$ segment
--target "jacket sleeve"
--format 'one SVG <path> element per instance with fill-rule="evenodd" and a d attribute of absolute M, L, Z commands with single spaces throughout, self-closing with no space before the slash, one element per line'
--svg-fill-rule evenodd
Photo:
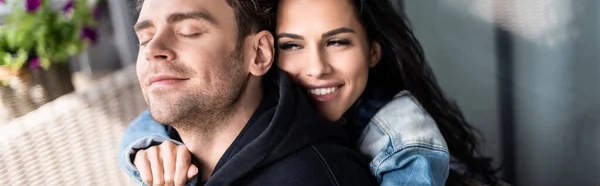
<path fill-rule="evenodd" d="M 449 172 L 449 155 L 446 143 L 435 121 L 420 105 L 416 99 L 407 92 L 401 92 L 391 101 L 378 111 L 376 115 L 372 117 L 370 123 L 364 128 L 363 133 L 359 139 L 357 144 L 360 151 L 363 155 L 371 160 L 370 165 L 371 172 L 382 186 L 411 185 L 444 185 Z"/>
<path fill-rule="evenodd" d="M 144 185 L 137 169 L 133 164 L 133 159 L 138 150 L 146 149 L 152 146 L 158 145 L 165 141 L 171 141 L 179 146 L 183 143 L 169 138 L 165 126 L 153 120 L 148 110 L 146 110 L 128 126 L 126 130 L 119 146 L 118 161 L 120 167 L 133 179 L 140 184 Z"/>
<path fill-rule="evenodd" d="M 402 185 L 413 186 L 443 186 L 449 173 L 449 157 L 446 151 L 426 148 L 417 146 L 405 148 L 391 155 L 377 167 L 372 167 L 381 186 L 398 186 Z"/>

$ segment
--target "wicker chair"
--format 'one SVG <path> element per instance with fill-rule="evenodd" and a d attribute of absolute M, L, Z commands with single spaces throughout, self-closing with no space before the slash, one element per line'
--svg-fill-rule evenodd
<path fill-rule="evenodd" d="M 0 185 L 99 185 L 103 186 L 136 185 L 118 168 L 117 161 L 118 143 L 127 124 L 146 108 L 135 73 L 135 67 L 127 67 L 99 81 L 86 90 L 65 95 L 21 117 L 15 119 L 5 125 L 0 125 Z"/>

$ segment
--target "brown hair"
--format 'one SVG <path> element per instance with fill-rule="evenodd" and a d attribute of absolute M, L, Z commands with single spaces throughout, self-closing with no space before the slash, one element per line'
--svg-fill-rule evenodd
<path fill-rule="evenodd" d="M 260 31 L 265 30 L 273 31 L 274 25 L 276 4 L 277 1 L 269 0 L 226 0 L 227 4 L 232 8 L 235 14 L 238 30 L 238 47 L 240 47 L 245 37 L 251 34 L 256 33 Z M 138 0 L 136 8 L 139 14 L 139 12 L 143 6 L 144 0 Z"/>

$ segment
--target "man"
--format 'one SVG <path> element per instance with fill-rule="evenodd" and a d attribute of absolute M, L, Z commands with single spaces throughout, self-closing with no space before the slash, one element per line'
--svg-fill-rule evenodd
<path fill-rule="evenodd" d="M 257 0 L 146 0 L 138 2 L 141 7 L 138 21 L 134 27 L 140 42 L 140 49 L 137 62 L 137 72 L 144 97 L 154 120 L 169 125 L 169 136 L 175 139 L 180 138 L 185 143 L 199 170 L 199 174 L 188 181 L 186 185 L 371 185 L 375 183 L 362 157 L 352 150 L 339 145 L 343 140 L 344 133 L 338 125 L 329 123 L 315 113 L 301 90 L 293 85 L 287 76 L 277 69 L 270 70 L 274 57 L 274 38 L 267 29 L 271 27 L 271 15 L 275 5 Z M 174 175 L 165 175 L 163 180 L 145 180 L 148 184 L 163 185 L 179 185 L 182 172 Z M 163 171 L 143 167 L 139 174 L 163 174 Z M 159 152 L 147 152 L 149 159 L 158 158 Z M 150 143 L 161 142 L 156 139 L 149 139 Z M 173 156 L 168 154 L 160 154 L 165 157 Z M 174 170 L 174 166 L 163 169 Z"/>

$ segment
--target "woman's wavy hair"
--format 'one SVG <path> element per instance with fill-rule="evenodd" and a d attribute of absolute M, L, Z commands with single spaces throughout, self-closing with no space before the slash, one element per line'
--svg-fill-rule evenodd
<path fill-rule="evenodd" d="M 372 110 L 366 113 L 375 113 L 384 105 L 371 103 L 387 103 L 398 93 L 403 90 L 409 90 L 435 121 L 448 146 L 450 155 L 466 165 L 469 171 L 464 174 L 451 170 L 446 185 L 465 185 L 465 178 L 483 177 L 483 181 L 495 184 L 497 180 L 495 174 L 497 170 L 492 168 L 490 159 L 478 158 L 478 132 L 475 128 L 468 124 L 457 105 L 446 98 L 425 58 L 423 50 L 420 44 L 413 34 L 410 24 L 404 15 L 396 12 L 389 0 L 351 0 L 355 6 L 355 10 L 368 35 L 368 39 L 379 43 L 382 50 L 382 57 L 378 64 L 369 70 L 369 77 L 366 88 L 360 99 L 346 114 L 348 121 L 360 121 L 356 117 L 358 108 Z"/>

